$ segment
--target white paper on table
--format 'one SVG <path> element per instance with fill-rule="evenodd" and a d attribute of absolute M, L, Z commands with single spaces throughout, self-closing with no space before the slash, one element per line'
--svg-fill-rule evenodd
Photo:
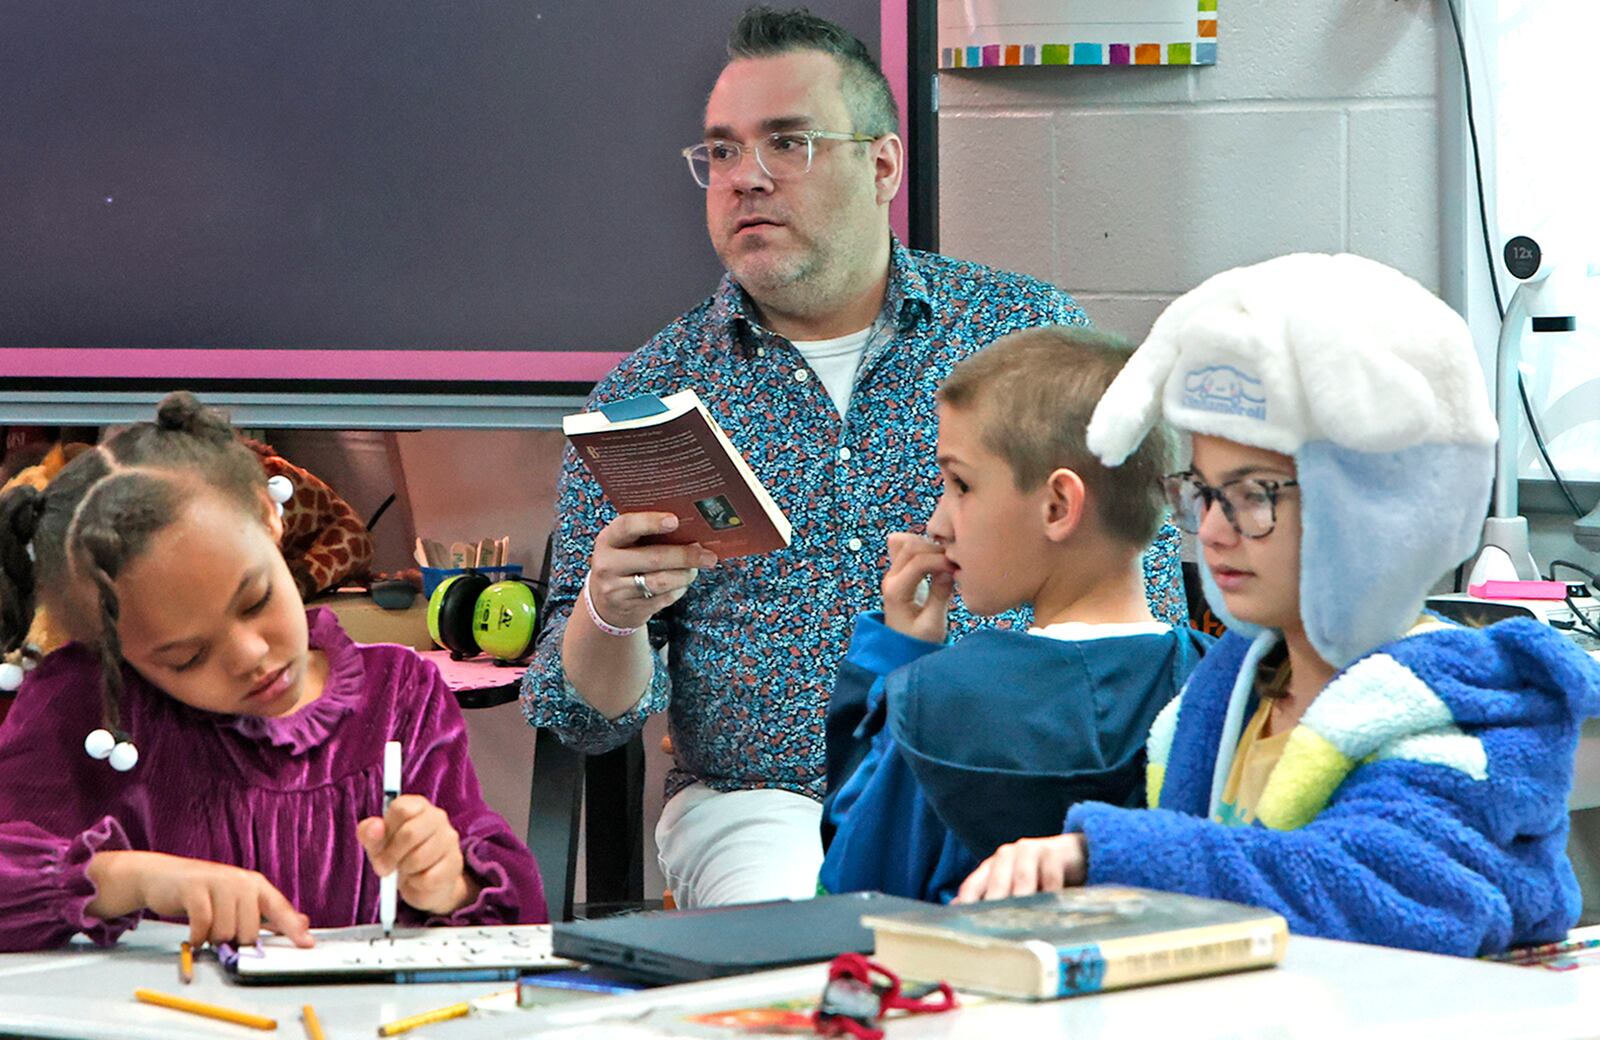
<path fill-rule="evenodd" d="M 499 969 L 504 977 L 514 978 L 517 971 L 542 971 L 576 966 L 576 962 L 553 956 L 550 925 L 479 926 L 397 929 L 392 940 L 384 938 L 378 925 L 366 925 L 337 929 L 312 929 L 315 946 L 301 949 L 282 936 L 267 936 L 258 949 L 242 949 L 232 967 L 242 982 L 272 980 L 292 981 L 313 977 L 360 977 L 478 971 L 487 974 Z"/>

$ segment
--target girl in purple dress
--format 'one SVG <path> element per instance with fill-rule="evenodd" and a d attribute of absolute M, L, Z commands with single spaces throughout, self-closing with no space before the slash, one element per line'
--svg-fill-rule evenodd
<path fill-rule="evenodd" d="M 108 945 L 145 915 L 189 921 L 192 941 L 253 943 L 264 927 L 309 946 L 309 929 L 377 921 L 380 876 L 396 872 L 402 925 L 542 922 L 547 912 L 534 857 L 481 798 L 459 709 L 435 668 L 406 647 L 353 644 L 328 610 L 306 610 L 277 545 L 282 523 L 258 462 L 222 418 L 184 393 L 163 400 L 155 422 L 139 424 L 71 463 L 44 492 L 20 487 L 0 498 L 0 653 L 16 649 L 40 600 L 75 638 L 31 671 L 0 731 L 0 951 L 30 950 L 61 944 L 80 931 Z M 403 794 L 384 810 L 383 753 L 388 740 L 403 745 Z"/>

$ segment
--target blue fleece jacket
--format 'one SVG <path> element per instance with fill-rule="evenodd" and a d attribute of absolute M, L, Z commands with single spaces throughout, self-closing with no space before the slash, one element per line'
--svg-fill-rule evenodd
<path fill-rule="evenodd" d="M 1573 762 L 1581 721 L 1600 711 L 1600 668 L 1562 635 L 1524 618 L 1481 630 L 1438 627 L 1379 647 L 1337 674 L 1306 711 L 1266 784 L 1254 826 L 1229 827 L 1211 821 L 1213 777 L 1231 693 L 1253 655 L 1245 637 L 1229 633 L 1207 656 L 1182 696 L 1165 708 L 1150 731 L 1148 778 L 1154 809 L 1135 811 L 1107 804 L 1081 803 L 1068 814 L 1068 829 L 1086 836 L 1089 882 L 1129 884 L 1253 904 L 1281 912 L 1296 933 L 1462 955 L 1478 955 L 1560 938 L 1578 919 L 1579 892 L 1565 853 Z"/>
<path fill-rule="evenodd" d="M 948 901 L 971 870 L 998 845 L 1025 836 L 1059 833 L 1068 807 L 1087 798 L 1139 805 L 1144 736 L 1157 712 L 1175 695 L 1211 640 L 1189 629 L 1069 640 L 1002 630 L 979 630 L 947 648 L 896 633 L 872 612 L 859 616 L 847 658 L 840 670 L 828 714 L 829 787 L 823 823 L 827 852 L 819 879 L 827 892 L 873 890 L 932 901 Z"/>

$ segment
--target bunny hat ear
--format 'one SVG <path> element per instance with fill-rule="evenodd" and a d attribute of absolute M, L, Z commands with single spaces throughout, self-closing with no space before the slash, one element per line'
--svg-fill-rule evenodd
<path fill-rule="evenodd" d="M 1296 459 L 1302 504 L 1301 613 L 1312 643 L 1329 663 L 1340 666 L 1410 629 L 1434 580 L 1475 550 L 1488 502 L 1497 432 L 1482 371 L 1465 322 L 1419 283 L 1384 264 L 1351 255 L 1295 254 L 1217 274 L 1170 304 L 1099 403 L 1087 429 L 1087 446 L 1109 466 L 1122 462 L 1159 418 L 1176 427 L 1290 455 Z M 1211 607 L 1228 617 L 1209 573 L 1202 573 Z"/>

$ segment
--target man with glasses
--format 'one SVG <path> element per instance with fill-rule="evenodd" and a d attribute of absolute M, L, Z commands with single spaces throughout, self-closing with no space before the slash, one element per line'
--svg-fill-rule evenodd
<path fill-rule="evenodd" d="M 522 687 L 524 714 L 586 752 L 614 748 L 639 730 L 650 713 L 668 709 L 675 757 L 657 835 L 663 871 L 679 905 L 687 907 L 810 895 L 817 884 L 826 702 L 856 614 L 876 605 L 888 533 L 924 525 L 936 500 L 934 389 L 958 360 L 1012 330 L 1039 325 L 1087 323 L 1070 297 L 1037 280 L 902 247 L 889 232 L 888 206 L 901 184 L 904 153 L 889 85 L 863 45 L 843 28 L 805 12 L 752 8 L 729 37 L 728 61 L 707 101 L 703 140 L 683 151 L 695 184 L 704 190 L 710 238 L 728 273 L 711 298 L 669 325 L 597 386 L 591 404 L 694 387 L 794 525 L 794 542 L 783 551 L 722 562 L 701 548 L 644 544 L 676 524 L 670 514 L 613 515 L 598 486 L 570 450 L 565 458 L 547 628 Z M 1181 624 L 1186 617 L 1171 526 L 1145 560 L 1146 586 L 1157 616 Z M 663 618 L 671 649 L 665 663 L 652 652 L 643 627 L 653 616 Z M 951 630 L 966 631 L 975 619 L 957 609 Z"/>

